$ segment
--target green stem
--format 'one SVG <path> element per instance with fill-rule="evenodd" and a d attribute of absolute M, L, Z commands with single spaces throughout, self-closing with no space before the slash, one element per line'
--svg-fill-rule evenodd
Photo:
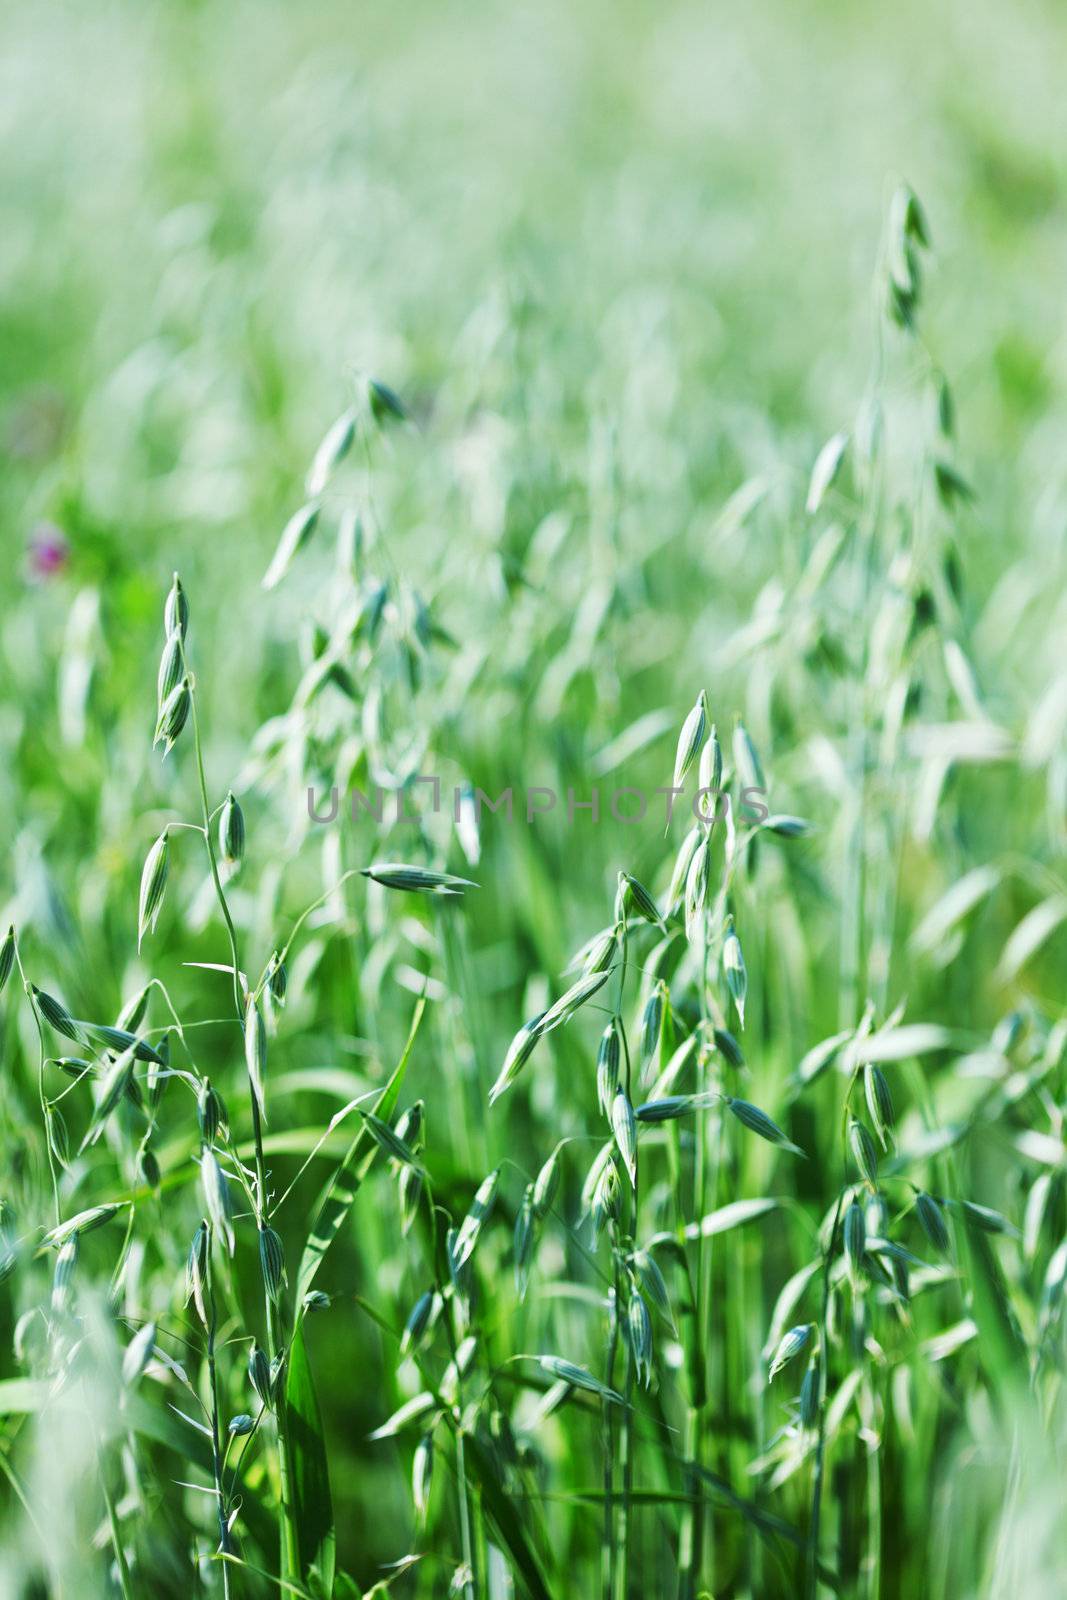
<path fill-rule="evenodd" d="M 602 1538 L 601 1585 L 604 1600 L 613 1600 L 615 1581 L 615 1549 L 613 1507 L 615 1484 L 615 1452 L 613 1407 L 608 1401 L 602 1401 L 602 1440 L 604 1471 L 604 1514 Z M 605 1379 L 608 1388 L 614 1388 L 614 1374 L 618 1343 L 619 1315 L 619 1281 L 613 1223 L 612 1222 L 613 1284 L 611 1295 L 611 1315 Z"/>
<path fill-rule="evenodd" d="M 462 1549 L 466 1572 L 464 1591 L 467 1600 L 474 1600 L 475 1593 L 474 1580 L 474 1563 L 465 1461 L 464 1433 L 461 1416 L 456 1429 L 456 1461 L 460 1492 L 459 1501 Z M 457 1366 L 457 1405 L 461 1405 L 458 1372 Z"/>
<path fill-rule="evenodd" d="M 474 1555 L 469 1502 L 469 1490 L 465 1461 L 462 1385 L 462 1377 L 458 1355 L 461 1327 L 457 1320 L 460 1314 L 458 1303 L 454 1301 L 450 1313 L 443 1320 L 456 1379 L 454 1419 L 461 1544 L 466 1573 L 464 1588 L 465 1600 L 476 1600 Z M 432 1191 L 427 1181 L 427 1199 L 433 1235 L 437 1232 L 438 1209 L 434 1204 Z M 438 1268 L 439 1254 L 435 1238 L 433 1250 L 434 1281 L 437 1292 L 443 1294 L 443 1286 Z"/>
<path fill-rule="evenodd" d="M 616 1556 L 614 1600 L 626 1600 L 628 1589 L 630 1514 L 633 1479 L 632 1419 L 632 1397 L 635 1365 L 632 1350 L 627 1353 L 627 1371 L 624 1397 L 626 1404 L 622 1411 L 619 1429 L 619 1466 L 622 1476 L 622 1492 L 616 1510 L 615 1528 Z"/>
<path fill-rule="evenodd" d="M 806 1592 L 810 1600 L 816 1600 L 818 1589 L 818 1567 L 822 1496 L 825 1467 L 825 1401 L 828 1377 L 827 1369 L 829 1348 L 828 1321 L 831 1270 L 846 1189 L 842 1188 L 839 1192 L 828 1244 L 823 1263 L 823 1291 L 820 1324 L 819 1397 L 819 1418 L 812 1491 L 812 1505 L 808 1545 L 808 1564 Z"/>
<path fill-rule="evenodd" d="M 682 1518 L 679 1545 L 679 1600 L 693 1600 L 703 1561 L 705 1521 L 702 1486 L 698 1471 L 702 1456 L 703 1414 L 707 1403 L 708 1377 L 705 1336 L 709 1318 L 708 1298 L 712 1265 L 712 1242 L 701 1234 L 697 1242 L 696 1273 L 693 1289 L 692 1332 L 688 1355 L 690 1400 L 686 1415 L 685 1456 L 693 1465 L 689 1475 L 689 1496 Z M 694 1211 L 698 1221 L 707 1215 L 709 1158 L 707 1116 L 703 1112 L 696 1118 L 693 1188 Z M 701 979 L 699 999 L 702 1023 L 710 1025 L 709 1003 L 711 930 L 708 916 L 701 924 Z M 708 1058 L 702 1048 L 698 1053 L 698 1092 L 705 1093 L 709 1086 Z"/>
<path fill-rule="evenodd" d="M 283 1576 L 299 1580 L 300 1560 L 290 1480 L 290 1453 L 285 1398 L 285 1364 L 278 1306 L 264 1283 L 268 1354 L 272 1365 L 280 1358 L 275 1377 L 274 1410 L 278 1447 L 277 1451 L 283 1563 Z M 236 932 L 221 881 L 210 825 L 210 813 L 195 685 L 190 682 L 191 719 L 205 842 L 214 889 L 226 928 L 230 947 L 235 1011 L 239 1029 L 244 1029 L 244 1015 L 240 985 L 240 967 Z M 256 1091 L 249 1081 L 255 1159 L 257 1198 L 257 1224 L 264 1225 L 267 1220 L 267 1192 L 261 1121 Z M 183 670 L 188 674 L 183 641 L 182 648 Z"/>
<path fill-rule="evenodd" d="M 209 1321 L 207 1331 L 207 1355 L 211 1401 L 211 1436 L 213 1473 L 217 1503 L 220 1551 L 225 1555 L 232 1552 L 223 1482 L 223 1464 L 220 1446 L 220 1407 L 218 1378 L 215 1353 L 216 1313 L 213 1285 L 211 1281 L 210 1251 L 208 1257 L 208 1297 Z M 230 1600 L 230 1564 L 226 1561 L 222 1561 L 222 1573 L 224 1600 Z"/>
<path fill-rule="evenodd" d="M 55 1159 L 47 1113 L 47 1100 L 44 1083 L 44 1068 L 47 1057 L 46 1044 L 42 1020 L 33 995 L 32 987 L 27 980 L 22 965 L 17 940 L 14 953 L 25 994 L 29 1001 L 34 1018 L 39 1042 L 39 1058 L 37 1080 L 38 1095 L 44 1129 L 53 1196 L 56 1227 L 60 1224 L 61 1217 Z"/>

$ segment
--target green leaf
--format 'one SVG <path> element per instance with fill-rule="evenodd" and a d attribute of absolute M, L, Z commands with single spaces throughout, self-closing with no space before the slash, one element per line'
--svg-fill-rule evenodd
<path fill-rule="evenodd" d="M 321 1420 L 301 1324 L 296 1328 L 289 1354 L 285 1395 L 290 1481 L 300 1569 L 293 1577 L 326 1595 L 332 1594 L 335 1565 L 335 1530 L 326 1451 Z"/>
<path fill-rule="evenodd" d="M 781 1203 L 776 1197 L 761 1197 L 731 1202 L 704 1217 L 701 1221 L 685 1225 L 685 1235 L 686 1239 L 708 1238 L 744 1225 L 765 1215 L 776 1208 Z"/>
<path fill-rule="evenodd" d="M 320 1194 L 313 1225 L 304 1248 L 297 1275 L 296 1296 L 297 1318 L 302 1318 L 304 1300 L 316 1276 L 322 1260 L 344 1222 L 359 1189 L 380 1149 L 365 1124 L 352 1141 L 345 1155 Z M 375 1104 L 374 1113 L 385 1121 L 392 1116 L 425 1008 L 425 999 L 420 999 L 415 1008 L 409 1033 L 401 1058 Z"/>
<path fill-rule="evenodd" d="M 503 1490 L 498 1469 L 488 1457 L 479 1441 L 472 1435 L 464 1435 L 465 1458 L 477 1478 L 480 1488 L 483 1509 L 490 1523 L 510 1557 L 515 1575 L 529 1600 L 552 1600 L 540 1563 L 531 1545 L 515 1504 Z"/>

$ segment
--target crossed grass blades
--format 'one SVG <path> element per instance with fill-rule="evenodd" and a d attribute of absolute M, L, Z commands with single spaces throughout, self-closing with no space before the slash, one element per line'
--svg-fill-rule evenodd
<path fill-rule="evenodd" d="M 526 1019 L 490 1069 L 478 928 L 509 889 L 500 851 L 482 836 L 477 804 L 408 824 L 406 860 L 366 860 L 382 818 L 330 833 L 320 864 L 323 892 L 286 917 L 275 867 L 256 850 L 266 794 L 369 779 L 402 797 L 448 742 L 449 718 L 413 731 L 404 718 L 455 643 L 419 590 L 390 567 L 373 488 L 392 435 L 414 430 L 402 399 L 369 378 L 326 434 L 262 583 L 269 593 L 289 582 L 332 532 L 337 572 L 330 622 L 315 623 L 289 707 L 263 725 L 241 770 L 209 783 L 192 603 L 176 575 L 164 607 L 153 743 L 181 775 L 172 810 L 150 816 L 138 899 L 123 914 L 143 975 L 115 1017 L 74 1016 L 52 983 L 48 940 L 12 926 L 0 949 L 25 1154 L 0 1215 L 13 1366 L 0 1391 L 20 1593 L 326 1596 L 643 1594 L 874 1595 L 923 1571 L 931 1482 L 943 1487 L 957 1437 L 1018 1497 L 1029 1449 L 1040 1456 L 1060 1419 L 1063 1362 L 1062 1017 L 1031 1000 L 986 1034 L 916 1015 L 907 1003 L 907 963 L 950 967 L 974 918 L 1012 872 L 1045 890 L 1008 937 L 1000 965 L 1009 982 L 1055 931 L 1067 902 L 1049 870 L 944 857 L 942 892 L 911 919 L 898 908 L 915 782 L 927 844 L 954 771 L 1011 755 L 1018 734 L 994 721 L 968 655 L 961 563 L 951 530 L 971 495 L 957 460 L 950 391 L 918 335 L 928 225 L 915 194 L 902 188 L 892 201 L 877 279 L 876 360 L 858 418 L 817 453 L 802 502 L 804 558 L 777 602 L 779 666 L 797 658 L 824 692 L 803 764 L 758 746 L 745 723 L 700 688 L 662 764 L 685 799 L 640 874 L 626 858 L 567 970 L 522 983 Z M 936 400 L 909 489 L 887 481 L 894 351 Z M 741 796 L 755 785 L 784 807 L 818 800 L 818 762 L 842 805 L 831 865 L 820 858 L 830 826 L 785 809 L 748 823 Z M 64 1481 L 84 1520 L 53 1539 L 47 1461 L 62 1436 L 74 1441 Z M 387 1562 L 339 1562 L 337 1533 L 353 1515 L 396 1542 Z M 179 964 L 197 880 L 213 957 Z M 316 998 L 367 1033 L 363 1071 L 339 1066 L 352 1023 L 324 1030 Z M 354 1394 L 367 1425 L 357 1458 L 337 1421 Z M 1006 1522 L 973 1555 L 981 1583 L 1003 1558 Z M 1025 1165 L 1022 1185 L 987 1152 L 993 1129 Z M 837 1021 L 824 1035 L 802 1022 L 804 986 Z M 304 1127 L 291 1112 L 326 1092 L 344 1103 Z M 314 1377 L 332 1331 L 346 1358 Z M 745 649 L 767 648 L 766 611 Z M 1022 730 L 1033 757 L 1044 722 Z"/>

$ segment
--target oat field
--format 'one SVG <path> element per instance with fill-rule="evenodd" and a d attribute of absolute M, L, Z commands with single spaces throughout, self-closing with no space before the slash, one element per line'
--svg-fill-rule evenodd
<path fill-rule="evenodd" d="M 374 7 L 211 0 L 38 0 L 0 18 L 0 520 L 0 1434 L 0 1600 L 438 1600 L 1011 1600 L 1063 1594 L 1067 1323 L 1067 412 L 1065 15 L 1047 0 L 870 9 L 763 0 L 743 9 L 637 0 Z"/>

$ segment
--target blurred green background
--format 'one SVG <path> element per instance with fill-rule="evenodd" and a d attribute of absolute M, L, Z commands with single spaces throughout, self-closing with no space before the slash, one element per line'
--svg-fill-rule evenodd
<path fill-rule="evenodd" d="M 440 770 L 486 785 L 589 784 L 596 753 L 646 712 L 663 709 L 672 731 L 630 765 L 630 782 L 667 782 L 675 729 L 702 684 L 726 727 L 741 710 L 775 772 L 778 807 L 817 818 L 826 854 L 790 883 L 798 918 L 779 925 L 787 1006 L 761 1069 L 778 1086 L 801 1052 L 837 1025 L 832 897 L 837 876 L 838 812 L 807 743 L 838 711 L 796 668 L 808 647 L 772 628 L 757 667 L 737 631 L 795 579 L 810 546 L 800 514 L 813 455 L 854 413 L 871 365 L 876 314 L 870 289 L 889 192 L 903 178 L 921 195 L 934 233 L 922 337 L 956 395 L 960 465 L 979 499 L 948 524 L 968 576 L 967 614 L 992 715 L 1016 732 L 1063 664 L 1065 531 L 1067 13 L 1056 3 L 839 4 L 423 3 L 389 7 L 247 3 L 5 6 L 0 23 L 0 809 L 7 839 L 0 895 L 33 942 L 35 969 L 83 1015 L 112 1017 L 157 956 L 134 957 L 137 875 L 164 808 L 193 805 L 189 772 L 150 753 L 162 599 L 176 567 L 191 598 L 213 792 L 237 780 L 258 727 L 289 704 L 311 615 L 330 607 L 330 551 L 312 553 L 277 595 L 259 586 L 316 444 L 367 371 L 402 393 L 419 426 L 393 443 L 382 469 L 382 520 L 394 568 L 427 595 L 457 647 L 420 702 Z M 617 866 L 663 880 L 659 830 L 565 829 L 486 833 L 474 951 L 476 1078 L 489 1084 L 536 973 L 558 974 L 575 946 L 607 920 Z M 1063 848 L 1057 781 L 1029 772 L 989 776 L 958 794 L 938 865 L 921 840 L 901 871 L 902 930 L 962 871 L 1007 844 L 1052 860 Z M 361 1442 L 383 1411 L 379 1393 L 351 1395 L 349 1331 L 314 1335 L 336 1461 L 344 1559 L 368 1570 L 404 1549 L 403 1479 Z M 298 971 L 289 1058 L 300 1069 L 334 1064 L 337 1050 L 388 1061 L 408 1021 L 392 990 L 375 1015 L 337 957 Z M 249 790 L 250 852 L 264 874 L 236 897 L 243 925 L 267 936 L 276 901 L 292 913 L 331 879 L 330 847 L 303 844 L 303 897 L 271 875 L 300 843 L 301 786 L 285 780 Z M 994 912 L 968 970 L 921 973 L 898 951 L 886 998 L 909 993 L 918 1015 L 988 1030 L 1014 995 L 985 979 L 1028 898 Z M 193 863 L 178 866 L 161 948 L 189 1004 L 205 1005 L 180 960 L 223 958 Z M 904 349 L 891 380 L 902 460 L 928 425 L 929 398 L 918 353 Z M 13 1183 L 31 1193 L 33 1097 L 4 1091 Z M 464 1183 L 499 1152 L 479 1128 L 458 1161 Z M 722 518 L 731 494 L 758 477 L 767 492 L 751 515 Z M 294 1106 L 292 1122 L 322 1122 L 337 1102 L 326 1095 Z M 1028 980 L 1034 997 L 1057 993 L 1063 966 L 1051 961 Z M 519 1129 L 529 1163 L 556 1136 Z M 356 1241 L 337 1277 L 369 1268 Z M 848 594 L 832 624 L 850 650 Z M 554 1131 L 552 1092 L 543 1086 L 538 1112 Z"/>

